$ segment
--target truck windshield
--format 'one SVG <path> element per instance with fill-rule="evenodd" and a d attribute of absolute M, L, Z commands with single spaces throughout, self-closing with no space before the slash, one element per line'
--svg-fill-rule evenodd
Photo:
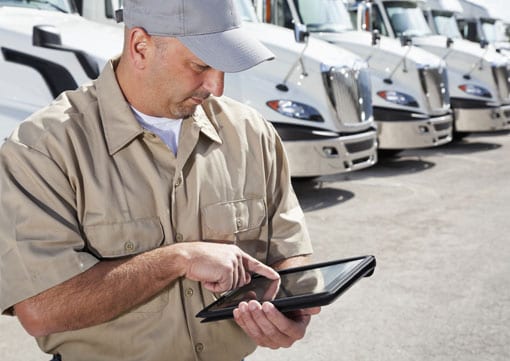
<path fill-rule="evenodd" d="M 298 12 L 302 22 L 307 26 L 307 30 L 311 32 L 341 32 L 351 30 L 353 30 L 353 25 L 349 14 L 342 0 L 292 0 Z"/>
<path fill-rule="evenodd" d="M 235 0 L 235 4 L 237 9 L 240 14 L 242 21 L 253 22 L 258 22 L 256 14 L 253 5 L 250 0 Z"/>
<path fill-rule="evenodd" d="M 493 19 L 486 19 L 482 18 L 480 20 L 484 37 L 490 43 L 500 42 L 504 41 L 508 41 L 508 38 L 506 38 L 504 25 L 500 22 Z"/>
<path fill-rule="evenodd" d="M 446 36 L 452 38 L 463 38 L 459 30 L 455 16 L 452 12 L 432 11 L 432 15 L 434 24 L 436 28 L 438 34 Z"/>
<path fill-rule="evenodd" d="M 0 0 L 0 6 L 9 6 L 31 8 L 39 9 L 44 10 L 57 11 L 67 13 L 72 13 L 76 11 L 73 3 L 69 0 Z"/>
<path fill-rule="evenodd" d="M 398 1 L 391 1 L 387 2 L 384 2 L 384 6 L 392 27 L 397 36 L 411 36 L 409 37 L 431 35 L 431 31 L 421 10 L 416 3 L 412 2 Z"/>

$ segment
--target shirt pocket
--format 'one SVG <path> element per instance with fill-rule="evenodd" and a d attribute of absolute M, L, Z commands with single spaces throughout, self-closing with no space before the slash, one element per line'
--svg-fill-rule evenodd
<path fill-rule="evenodd" d="M 237 243 L 250 240 L 257 240 L 261 238 L 261 234 L 267 217 L 266 204 L 263 198 L 255 198 L 221 202 L 202 207 L 201 212 L 201 219 L 203 240 L 218 241 Z"/>
<path fill-rule="evenodd" d="M 106 223 L 84 226 L 84 232 L 87 238 L 89 251 L 100 258 L 116 258 L 138 254 L 161 246 L 164 240 L 164 234 L 162 226 L 158 218 L 148 218 L 122 222 L 118 222 Z"/>
<path fill-rule="evenodd" d="M 129 256 L 145 252 L 159 247 L 163 244 L 164 238 L 164 233 L 161 223 L 158 218 L 149 218 L 122 222 L 114 222 L 84 226 L 84 232 L 87 238 L 89 251 L 97 256 L 101 259 L 108 259 Z M 130 313 L 151 313 L 160 312 L 167 306 L 169 299 L 169 288 L 167 287 L 145 303 L 133 309 Z"/>

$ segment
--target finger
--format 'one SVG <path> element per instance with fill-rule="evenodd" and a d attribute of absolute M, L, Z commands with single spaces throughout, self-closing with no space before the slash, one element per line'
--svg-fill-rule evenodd
<path fill-rule="evenodd" d="M 232 269 L 231 280 L 230 288 L 228 289 L 233 289 L 238 287 L 239 277 L 239 262 L 237 262 L 233 265 Z"/>
<path fill-rule="evenodd" d="M 238 307 L 238 309 L 234 311 L 234 317 L 239 326 L 244 330 L 246 334 L 252 338 L 256 343 L 262 346 L 260 342 L 261 337 L 262 333 L 255 322 L 251 316 L 251 312 L 249 311 L 249 307 L 247 302 L 241 302 Z"/>
<path fill-rule="evenodd" d="M 241 312 L 239 308 L 239 307 L 235 309 L 234 309 L 233 313 L 234 319 L 239 326 L 244 330 L 245 326 L 244 320 L 243 320 L 241 316 Z"/>
<path fill-rule="evenodd" d="M 280 278 L 280 275 L 272 268 L 260 262 L 254 258 L 244 253 L 244 264 L 247 270 L 253 273 L 256 273 L 267 278 L 276 280 Z"/>
<path fill-rule="evenodd" d="M 268 347 L 275 348 L 284 347 L 288 347 L 292 345 L 295 340 L 290 337 L 275 326 L 275 324 L 268 319 L 266 312 L 264 312 L 263 307 L 257 302 L 250 301 L 248 304 L 249 309 L 252 318 L 257 325 L 258 329 L 260 329 L 262 333 L 259 339 L 259 343 L 263 344 Z"/>
<path fill-rule="evenodd" d="M 314 308 L 310 308 L 304 309 L 304 314 L 311 315 L 316 315 L 320 313 L 321 311 L 321 307 L 312 307 Z"/>
<path fill-rule="evenodd" d="M 247 284 L 251 282 L 251 276 L 249 272 L 246 272 L 245 275 L 245 284 Z"/>
<path fill-rule="evenodd" d="M 264 302 L 262 308 L 268 320 L 283 334 L 296 341 L 304 337 L 305 331 L 308 324 L 310 320 L 310 316 L 306 315 L 302 316 L 295 320 L 289 318 L 279 311 L 276 308 L 272 303 L 268 302 Z"/>
<path fill-rule="evenodd" d="M 230 289 L 223 287 L 225 286 L 221 284 L 216 282 L 202 282 L 203 286 L 208 290 L 215 293 L 221 293 L 226 291 Z"/>
<path fill-rule="evenodd" d="M 264 294 L 263 299 L 265 301 L 269 301 L 274 300 L 279 290 L 281 281 L 280 279 L 271 281 L 269 286 L 266 290 Z"/>
<path fill-rule="evenodd" d="M 202 285 L 208 290 L 215 293 L 222 293 L 228 291 L 232 289 L 232 282 L 230 281 L 215 282 L 211 282 L 205 281 L 207 282 L 202 282 Z"/>
<path fill-rule="evenodd" d="M 245 269 L 243 262 L 242 256 L 239 256 L 237 264 L 238 272 L 238 276 L 237 283 L 235 287 L 240 287 L 246 284 L 246 274 L 248 273 Z"/>
<path fill-rule="evenodd" d="M 251 300 L 257 300 L 257 296 L 256 292 L 252 291 L 247 291 L 245 295 L 243 299 L 243 300 L 247 302 Z"/>

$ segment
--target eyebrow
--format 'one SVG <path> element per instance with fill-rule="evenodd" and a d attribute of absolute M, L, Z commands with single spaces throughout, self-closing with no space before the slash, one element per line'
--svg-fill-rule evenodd
<path fill-rule="evenodd" d="M 198 66 L 202 68 L 211 68 L 208 64 L 204 63 L 202 63 L 192 60 L 191 62 Z"/>

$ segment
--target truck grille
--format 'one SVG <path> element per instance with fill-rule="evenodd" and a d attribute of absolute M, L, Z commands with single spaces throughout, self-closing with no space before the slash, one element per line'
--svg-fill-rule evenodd
<path fill-rule="evenodd" d="M 431 68 L 430 67 L 419 68 L 419 74 L 422 87 L 427 97 L 429 105 L 432 110 L 442 110 L 449 107 L 450 102 L 449 97 L 447 78 L 447 73 L 444 67 Z"/>
<path fill-rule="evenodd" d="M 374 148 L 374 144 L 375 140 L 373 139 L 370 139 L 362 141 L 353 143 L 346 143 L 345 145 L 348 152 L 352 154 L 358 154 L 356 153 L 367 151 L 373 148 Z"/>
<path fill-rule="evenodd" d="M 451 123 L 449 122 L 446 122 L 442 123 L 438 123 L 434 124 L 434 129 L 437 131 L 441 131 L 449 129 L 451 127 Z"/>
<path fill-rule="evenodd" d="M 367 67 L 356 66 L 352 68 L 346 67 L 333 67 L 322 72 L 325 85 L 331 104 L 335 110 L 338 119 L 342 126 L 356 125 L 366 122 L 371 121 L 373 116 L 372 111 L 371 86 L 369 73 Z"/>
<path fill-rule="evenodd" d="M 493 66 L 492 69 L 493 76 L 498 89 L 499 94 L 502 101 L 508 101 L 510 97 L 510 92 L 509 77 L 510 75 L 506 65 L 500 66 Z"/>

